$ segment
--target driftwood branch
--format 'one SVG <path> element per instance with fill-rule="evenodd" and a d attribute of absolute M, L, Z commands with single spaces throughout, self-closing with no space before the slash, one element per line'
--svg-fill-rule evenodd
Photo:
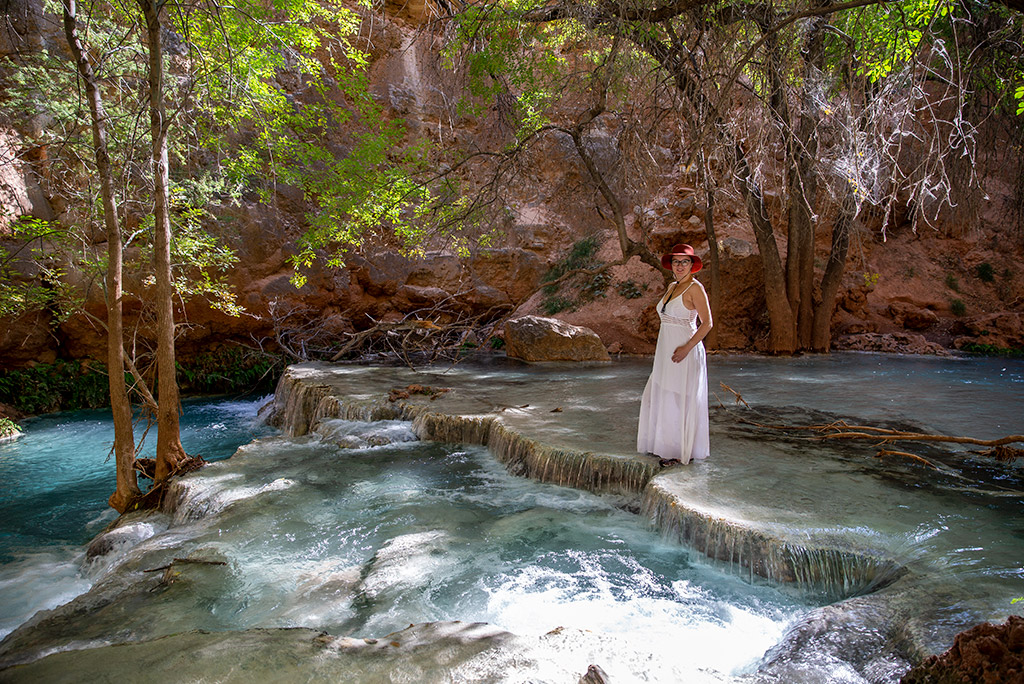
<path fill-rule="evenodd" d="M 740 393 L 739 393 L 729 386 L 724 383 L 725 382 L 720 382 L 720 386 L 734 395 L 736 403 L 741 403 L 749 409 L 750 405 L 744 400 Z"/>
<path fill-rule="evenodd" d="M 337 361 L 354 350 L 362 346 L 369 338 L 382 334 L 414 331 L 419 330 L 430 330 L 439 331 L 445 328 L 432 321 L 428 320 L 410 320 L 412 321 L 389 322 L 380 322 L 365 330 L 352 334 L 348 342 L 332 357 L 330 361 Z"/>
<path fill-rule="evenodd" d="M 969 437 L 932 434 L 861 425 L 851 425 L 841 420 L 826 424 L 808 425 L 777 425 L 760 423 L 737 417 L 740 422 L 764 429 L 783 431 L 812 431 L 820 434 L 812 438 L 821 441 L 838 439 L 853 440 L 873 440 L 879 448 L 876 457 L 895 456 L 907 458 L 948 474 L 955 474 L 915 454 L 882 448 L 885 445 L 903 441 L 930 442 L 977 445 L 991 447 L 974 453 L 993 458 L 1001 462 L 1011 462 L 1019 458 L 1024 458 L 1024 449 L 1007 446 L 1016 443 L 1024 443 L 1024 435 L 1012 435 L 992 440 L 985 440 Z"/>
<path fill-rule="evenodd" d="M 215 561 L 202 559 L 182 558 L 173 558 L 170 564 L 169 564 L 155 568 L 143 570 L 143 572 L 148 573 L 163 571 L 172 567 L 176 564 L 191 564 L 214 565 L 224 566 L 228 564 L 224 561 Z"/>
<path fill-rule="evenodd" d="M 897 441 L 922 441 L 967 444 L 992 447 L 999 447 L 1016 443 L 1024 443 L 1024 435 L 1012 435 L 992 440 L 985 440 L 969 437 L 913 432 L 872 426 L 850 425 L 843 421 L 837 421 L 828 424 L 806 425 L 776 425 L 759 423 L 740 418 L 741 422 L 765 429 L 780 430 L 796 430 L 813 431 L 821 433 L 818 439 L 868 439 L 886 443 Z"/>

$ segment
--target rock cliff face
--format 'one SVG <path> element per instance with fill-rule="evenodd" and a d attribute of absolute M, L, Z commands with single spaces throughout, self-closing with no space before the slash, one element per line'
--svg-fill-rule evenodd
<path fill-rule="evenodd" d="M 232 341 L 257 342 L 295 352 L 345 339 L 347 334 L 429 310 L 442 323 L 473 316 L 494 320 L 506 315 L 544 314 L 541 277 L 583 237 L 593 237 L 601 246 L 596 257 L 607 262 L 618 258 L 618 240 L 589 193 L 581 192 L 585 171 L 570 146 L 552 140 L 538 147 L 501 198 L 507 210 L 502 243 L 461 256 L 440 242 L 418 259 L 402 258 L 387 244 L 368 244 L 341 269 L 314 267 L 302 289 L 293 287 L 289 262 L 309 208 L 299 191 L 282 186 L 270 202 L 215 206 L 213 228 L 237 251 L 240 260 L 230 279 L 247 314 L 233 319 L 201 303 L 188 303 L 177 315 L 185 322 L 178 349 L 185 356 Z M 979 225 L 910 230 L 907 224 L 893 228 L 883 237 L 875 218 L 862 218 L 857 227 L 833 322 L 834 347 L 932 353 L 956 347 L 1024 348 L 1024 275 L 1020 268 L 1024 227 L 1002 225 L 1009 189 L 993 182 L 988 190 L 991 199 Z M 419 29 L 433 10 L 429 2 L 386 3 L 384 17 L 376 17 L 365 38 L 373 60 L 371 72 L 375 97 L 409 125 L 410 137 L 443 126 L 463 145 L 491 143 L 506 134 L 497 115 L 452 117 L 441 93 L 451 86 L 437 65 L 438 41 Z M 728 350 L 764 350 L 767 332 L 762 278 L 754 235 L 738 198 L 726 192 L 719 198 L 715 214 L 721 257 L 721 289 L 711 346 Z M 664 288 L 663 275 L 634 259 L 612 269 L 604 294 L 556 315 L 565 322 L 594 329 L 610 353 L 651 354 L 658 331 L 653 307 Z M 702 192 L 666 133 L 665 145 L 653 151 L 663 183 L 654 196 L 627 216 L 627 230 L 656 253 L 677 242 L 690 242 L 702 256 L 708 253 Z M 57 325 L 45 311 L 1 322 L 0 359 L 10 368 L 55 358 L 104 357 L 104 334 L 91 317 L 80 313 Z M 46 123 L 33 120 L 0 130 L 0 149 L 13 162 L 2 167 L 4 220 L 26 215 L 61 220 L 62 198 L 47 196 L 33 161 L 33 131 Z M 48 18 L 37 0 L 11 2 L 12 19 L 24 27 L 18 46 L 0 41 L 0 53 L 60 43 L 54 16 Z M 594 135 L 587 142 L 595 158 L 613 161 L 619 153 L 615 130 Z M 85 286 L 85 309 L 92 317 L 105 317 L 102 290 Z M 827 255 L 830 226 L 819 226 L 817 268 L 823 268 Z M 139 320 L 141 301 L 127 302 L 128 326 Z M 137 281 L 132 288 L 145 300 L 146 284 Z M 0 222 L 0 241 L 9 236 L 9 224 Z M 23 263 L 26 278 L 34 277 L 30 263 Z M 710 288 L 708 268 L 699 277 Z M 142 338 L 152 331 L 140 320 Z"/>

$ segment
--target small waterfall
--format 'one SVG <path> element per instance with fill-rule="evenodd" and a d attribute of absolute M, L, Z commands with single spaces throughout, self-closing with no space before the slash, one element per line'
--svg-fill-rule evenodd
<path fill-rule="evenodd" d="M 296 437 L 308 434 L 320 420 L 327 418 L 364 421 L 395 420 L 411 420 L 416 413 L 415 408 L 399 403 L 390 403 L 384 400 L 359 402 L 347 400 L 332 393 L 335 389 L 328 385 L 309 382 L 293 371 L 295 367 L 290 367 L 281 378 L 275 391 L 274 407 L 268 423 L 279 428 L 289 437 Z"/>
<path fill-rule="evenodd" d="M 496 422 L 496 417 L 492 415 L 474 416 L 453 416 L 425 411 L 420 411 L 414 420 L 413 425 L 414 430 L 421 439 L 449 443 L 461 443 L 488 446 L 491 432 Z"/>
<path fill-rule="evenodd" d="M 905 569 L 894 561 L 857 550 L 840 548 L 842 541 L 833 547 L 803 545 L 767 534 L 732 521 L 714 517 L 686 507 L 684 503 L 669 493 L 656 482 L 652 482 L 645 491 L 642 504 L 642 513 L 667 536 L 693 548 L 753 582 L 757 576 L 778 584 L 794 585 L 803 591 L 832 600 L 870 593 L 890 584 L 904 574 Z"/>
<path fill-rule="evenodd" d="M 288 437 L 295 437 L 307 434 L 315 419 L 325 415 L 320 407 L 321 402 L 326 399 L 328 404 L 337 403 L 337 398 L 330 396 L 331 387 L 327 385 L 310 383 L 297 376 L 293 368 L 289 368 L 282 376 L 275 391 L 274 408 L 268 422 L 272 425 L 281 429 Z"/>
<path fill-rule="evenodd" d="M 290 437 L 308 434 L 320 420 L 331 418 L 368 421 L 389 420 L 412 420 L 414 430 L 421 439 L 449 443 L 487 445 L 498 459 L 514 474 L 537 480 L 591 491 L 635 496 L 642 492 L 647 483 L 658 471 L 656 465 L 635 458 L 549 447 L 508 428 L 496 415 L 451 415 L 433 411 L 427 406 L 404 402 L 389 402 L 383 398 L 376 401 L 352 401 L 331 393 L 332 387 L 298 377 L 290 368 L 281 378 L 275 395 L 274 412 L 271 420 Z"/>
<path fill-rule="evenodd" d="M 544 445 L 508 428 L 505 424 L 495 421 L 492 426 L 487 444 L 496 457 L 514 474 L 545 482 L 560 484 L 590 491 L 632 495 L 639 494 L 658 470 L 654 465 L 643 462 L 638 459 L 564 449 Z"/>

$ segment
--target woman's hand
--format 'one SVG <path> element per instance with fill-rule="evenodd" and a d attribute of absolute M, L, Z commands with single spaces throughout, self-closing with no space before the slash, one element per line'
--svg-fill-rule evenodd
<path fill-rule="evenodd" d="M 691 346 L 685 344 L 676 348 L 673 353 L 671 358 L 673 362 L 678 363 L 682 362 L 688 355 L 692 348 Z"/>

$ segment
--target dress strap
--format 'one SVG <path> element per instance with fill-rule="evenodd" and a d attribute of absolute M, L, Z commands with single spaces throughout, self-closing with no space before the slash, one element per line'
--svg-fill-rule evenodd
<path fill-rule="evenodd" d="M 663 301 L 661 309 L 662 313 L 664 313 L 666 309 L 667 305 L 671 299 L 674 292 L 675 287 L 678 283 L 675 280 L 667 291 Z"/>
<path fill-rule="evenodd" d="M 668 303 L 675 298 L 675 287 L 679 284 L 678 281 L 674 281 L 666 293 L 661 309 L 662 313 L 665 313 Z M 678 296 L 681 297 L 690 289 L 696 280 L 692 279 L 689 285 L 686 286 Z"/>

